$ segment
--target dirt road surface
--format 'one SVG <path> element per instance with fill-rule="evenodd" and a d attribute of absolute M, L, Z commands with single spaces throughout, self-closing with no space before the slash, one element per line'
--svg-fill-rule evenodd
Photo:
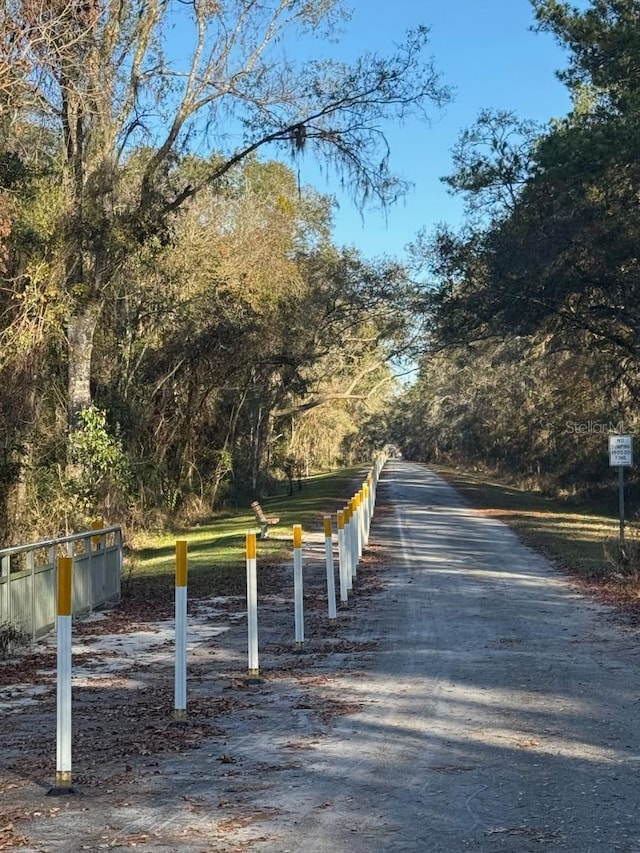
<path fill-rule="evenodd" d="M 53 645 L 19 665 L 1 690 L 0 849 L 44 853 L 137 849 L 146 853 L 240 851 L 363 853 L 402 851 L 421 853 L 564 851 L 578 853 L 640 850 L 640 728 L 638 723 L 640 659 L 637 632 L 615 620 L 613 611 L 582 596 L 544 559 L 520 543 L 506 526 L 467 507 L 449 486 L 423 466 L 391 460 L 383 471 L 369 552 L 359 570 L 351 605 L 330 627 L 322 592 L 322 541 L 307 536 L 305 563 L 306 654 L 295 654 L 290 567 L 272 574 L 268 591 L 260 594 L 260 684 L 246 682 L 246 621 L 241 597 L 192 602 L 189 647 L 189 726 L 172 726 L 171 619 L 124 627 L 115 614 L 78 628 L 74 649 L 74 777 L 79 793 L 65 797 L 46 797 L 55 774 L 55 693 L 51 673 Z"/>

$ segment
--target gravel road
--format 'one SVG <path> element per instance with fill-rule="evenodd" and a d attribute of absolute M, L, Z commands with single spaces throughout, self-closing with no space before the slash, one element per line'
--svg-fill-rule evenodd
<path fill-rule="evenodd" d="M 322 614 L 320 539 L 308 556 L 308 654 L 294 654 L 290 596 L 282 592 L 263 601 L 260 612 L 261 684 L 249 685 L 242 679 L 247 624 L 230 605 L 215 617 L 216 630 L 190 642 L 190 669 L 198 677 L 190 687 L 195 710 L 177 748 L 161 750 L 157 743 L 124 757 L 103 760 L 111 775 L 97 768 L 78 797 L 46 799 L 36 775 L 28 773 L 16 754 L 25 725 L 38 732 L 50 723 L 51 711 L 45 701 L 5 718 L 13 721 L 0 771 L 1 807 L 11 824 L 16 850 L 50 853 L 134 848 L 148 853 L 234 851 L 382 853 L 390 850 L 423 853 L 562 851 L 640 851 L 640 733 L 637 721 L 640 662 L 637 632 L 616 622 L 613 611 L 584 597 L 500 522 L 470 509 L 447 484 L 422 465 L 390 460 L 383 471 L 371 541 L 373 547 L 358 576 L 352 607 L 339 615 L 337 628 L 326 625 Z M 127 677 L 139 695 L 158 680 L 158 661 Z M 94 704 L 93 720 L 100 725 L 100 703 Z M 87 703 L 78 688 L 73 702 Z M 217 701 L 215 720 L 206 709 Z"/>

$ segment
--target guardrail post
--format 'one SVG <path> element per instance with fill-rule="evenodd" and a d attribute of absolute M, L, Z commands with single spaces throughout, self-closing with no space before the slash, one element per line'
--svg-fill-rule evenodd
<path fill-rule="evenodd" d="M 336 608 L 335 583 L 334 568 L 332 528 L 331 516 L 324 516 L 324 522 L 325 544 L 325 553 L 327 584 L 328 608 L 328 614 L 330 622 L 335 623 L 337 617 Z"/>
<path fill-rule="evenodd" d="M 59 557 L 57 565 L 57 617 L 56 621 L 57 633 L 57 744 L 56 785 L 47 792 L 51 795 L 60 795 L 74 793 L 72 785 L 72 693 L 71 676 L 72 650 L 72 571 L 73 561 L 72 557 Z"/>
<path fill-rule="evenodd" d="M 302 649 L 304 642 L 304 623 L 303 590 L 302 555 L 302 526 L 296 523 L 293 527 L 294 557 L 294 600 L 295 622 L 295 640 L 297 649 Z"/>
<path fill-rule="evenodd" d="M 114 535 L 114 540 L 117 545 L 118 563 L 117 581 L 116 585 L 117 591 L 117 596 L 118 602 L 121 598 L 121 582 L 124 569 L 124 554 L 122 529 L 119 527 Z"/>
<path fill-rule="evenodd" d="M 174 685 L 174 720 L 180 723 L 186 721 L 187 715 L 187 540 L 177 540 L 175 546 L 176 564 L 175 587 L 175 662 Z"/>
<path fill-rule="evenodd" d="M 36 630 L 35 626 L 36 622 L 36 594 L 35 559 L 35 555 L 33 551 L 27 552 L 26 563 L 27 570 L 30 572 L 31 586 L 31 613 L 30 617 L 31 621 L 31 631 L 32 643 L 35 643 L 36 639 Z"/>
<path fill-rule="evenodd" d="M 247 532 L 246 537 L 246 560 L 247 594 L 248 638 L 248 678 L 257 678 L 259 674 L 258 631 L 257 606 L 257 557 L 256 536 L 255 532 Z"/>
<path fill-rule="evenodd" d="M 12 595 L 11 588 L 10 565 L 10 556 L 6 555 L 0 559 L 0 569 L 2 577 L 6 578 L 5 586 L 6 606 L 6 620 L 9 625 L 12 625 Z M 3 615 L 0 612 L 0 618 L 4 619 Z"/>

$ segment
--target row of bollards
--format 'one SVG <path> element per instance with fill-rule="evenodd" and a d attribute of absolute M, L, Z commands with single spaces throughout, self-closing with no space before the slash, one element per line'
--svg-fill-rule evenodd
<path fill-rule="evenodd" d="M 72 665 L 72 557 L 60 557 L 58 561 L 57 586 L 57 757 L 55 786 L 48 791 L 50 795 L 73 794 L 75 790 L 72 784 L 72 692 L 71 687 Z M 386 456 L 382 453 L 376 455 L 373 467 L 361 488 L 337 514 L 337 550 L 339 567 L 340 609 L 346 609 L 362 555 L 368 543 L 378 481 Z M 186 724 L 187 718 L 187 541 L 176 541 L 175 613 L 174 724 Z M 246 572 L 248 640 L 248 680 L 259 679 L 257 566 L 256 533 L 246 534 Z M 296 649 L 301 651 L 304 645 L 303 544 L 302 526 L 296 523 L 293 530 L 294 636 Z M 324 516 L 324 531 L 328 619 L 332 624 L 337 622 L 333 527 L 331 515 Z"/>
<path fill-rule="evenodd" d="M 373 467 L 361 488 L 346 504 L 343 510 L 337 511 L 337 547 L 339 567 L 340 597 L 340 609 L 347 608 L 361 558 L 369 540 L 370 528 L 374 511 L 378 479 L 386 458 L 385 454 L 377 454 Z M 296 523 L 293 528 L 294 637 L 296 650 L 301 650 L 305 643 L 303 577 L 302 526 Z M 249 553 L 255 554 L 255 534 L 247 534 L 247 588 L 249 639 L 249 677 L 259 676 L 259 667 L 257 655 L 257 595 L 251 595 L 249 580 Z M 334 542 L 332 517 L 328 514 L 324 519 L 324 532 L 328 618 L 331 625 L 337 621 L 334 553 Z M 256 647 L 252 655 L 252 641 Z"/>

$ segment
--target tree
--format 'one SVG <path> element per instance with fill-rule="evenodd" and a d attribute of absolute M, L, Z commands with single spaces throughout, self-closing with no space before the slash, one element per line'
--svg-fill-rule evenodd
<path fill-rule="evenodd" d="M 442 179 L 450 188 L 453 193 L 464 193 L 468 216 L 479 214 L 490 219 L 507 215 L 515 208 L 520 194 L 531 174 L 533 168 L 535 147 L 543 129 L 537 122 L 520 119 L 511 111 L 483 109 L 474 124 L 460 134 L 452 153 L 454 172 Z"/>
<path fill-rule="evenodd" d="M 331 201 L 307 187 L 299 187 L 294 171 L 277 162 L 261 162 L 251 156 L 228 173 L 223 186 L 205 188 L 181 213 L 168 246 L 147 244 L 125 276 L 119 276 L 110 287 L 104 318 L 96 338 L 93 378 L 96 404 L 109 412 L 112 435 L 122 435 L 148 506 L 160 494 L 166 505 L 177 508 L 187 495 L 197 493 L 209 506 L 232 488 L 236 499 L 255 491 L 289 454 L 305 455 L 305 465 L 327 464 L 343 457 L 345 436 L 355 431 L 361 413 L 374 409 L 393 383 L 387 362 L 402 347 L 413 290 L 401 266 L 391 262 L 367 263 L 352 250 L 338 250 L 329 243 Z M 189 176 L 203 167 L 197 158 L 190 157 L 176 167 Z"/>
<path fill-rule="evenodd" d="M 206 187 L 219 186 L 236 164 L 269 145 L 309 151 L 338 168 L 361 200 L 374 196 L 386 203 L 402 189 L 389 171 L 387 143 L 379 125 L 383 117 L 402 119 L 445 101 L 448 94 L 424 53 L 428 37 L 425 27 L 408 34 L 406 42 L 388 59 L 367 53 L 351 67 L 328 61 L 307 61 L 300 67 L 287 59 L 280 43 L 303 34 L 318 34 L 335 25 L 343 6 L 331 0 L 280 0 L 267 6 L 250 0 L 196 1 L 174 8 L 165 0 L 45 0 L 9 0 L 2 25 L 11 32 L 0 48 L 0 69 L 10 66 L 18 54 L 23 88 L 30 92 L 29 119 L 54 128 L 59 138 L 60 177 L 66 201 L 53 238 L 61 260 L 59 276 L 67 313 L 68 367 L 68 405 L 72 425 L 92 400 L 91 369 L 95 334 L 109 289 L 143 243 L 170 241 L 176 213 Z M 187 184 L 175 166 L 177 156 L 195 146 L 217 153 Z M 186 66 L 169 48 L 174 26 L 188 46 Z M 8 109 L 20 114 L 21 105 L 12 102 Z"/>
<path fill-rule="evenodd" d="M 235 471 L 238 481 L 247 479 L 237 445 L 245 416 L 260 402 L 268 420 L 274 384 L 271 377 L 282 369 L 282 353 L 288 336 L 287 313 L 292 315 L 304 287 L 294 255 L 327 232 L 327 200 L 297 185 L 294 174 L 282 164 L 249 158 L 229 173 L 224 187 L 205 188 L 183 212 L 175 226 L 171 244 L 142 252 L 132 280 L 123 277 L 113 284 L 104 323 L 96 341 L 94 376 L 96 397 L 126 429 L 137 458 L 151 460 L 162 490 L 180 493 Z M 190 175 L 204 165 L 193 157 L 180 166 Z M 248 425 L 248 432 L 258 437 L 255 429 Z"/>
<path fill-rule="evenodd" d="M 569 117 L 556 123 L 539 139 L 535 151 L 535 167 L 511 216 L 488 234 L 486 245 L 489 289 L 494 297 L 487 300 L 484 317 L 490 312 L 500 326 L 528 334 L 545 324 L 582 346 L 592 346 L 618 357 L 632 386 L 637 387 L 640 279 L 637 271 L 638 219 L 630 212 L 636 209 L 640 175 L 637 153 L 637 126 L 640 113 L 638 62 L 635 48 L 640 42 L 640 4 L 626 0 L 599 0 L 582 13 L 561 2 L 534 3 L 542 27 L 553 31 L 571 50 L 570 68 L 560 76 L 572 87 L 576 105 Z M 594 96 L 586 102 L 581 96 L 587 86 Z"/>
<path fill-rule="evenodd" d="M 555 122 L 543 133 L 526 143 L 526 164 L 518 147 L 504 146 L 503 120 L 496 125 L 503 135 L 493 133 L 487 156 L 477 151 L 478 141 L 487 141 L 477 130 L 463 136 L 456 157 L 460 167 L 448 181 L 452 187 L 469 195 L 472 208 L 500 201 L 498 216 L 462 236 L 438 235 L 436 269 L 445 282 L 434 301 L 446 340 L 458 340 L 513 333 L 528 335 L 549 330 L 580 347 L 595 346 L 602 352 L 617 354 L 632 384 L 636 384 L 637 342 L 640 324 L 637 308 L 640 283 L 637 272 L 638 220 L 628 213 L 635 208 L 640 178 L 637 158 L 638 82 L 631 48 L 640 36 L 638 3 L 601 1 L 582 14 L 563 2 L 534 3 L 542 27 L 553 30 L 572 50 L 570 70 L 563 74 L 576 96 L 576 107 L 569 117 Z M 513 189 L 514 163 L 525 166 L 519 178 L 517 193 Z M 595 95 L 588 100 L 581 96 L 588 85 Z M 486 114 L 480 126 L 486 131 Z M 619 50 L 628 58 L 621 62 Z"/>
<path fill-rule="evenodd" d="M 608 382 L 613 364 L 590 352 L 558 348 L 550 339 L 505 336 L 500 340 L 485 341 L 427 354 L 421 359 L 417 380 L 398 400 L 390 433 L 409 458 L 497 470 L 526 486 L 557 493 L 592 493 L 609 477 L 605 432 L 623 421 L 630 430 L 638 424 L 635 414 L 628 418 L 614 387 Z"/>
<path fill-rule="evenodd" d="M 633 0 L 594 0 L 584 11 L 557 0 L 533 0 L 540 28 L 553 32 L 569 51 L 569 68 L 559 76 L 570 86 L 574 105 L 570 114 L 529 137 L 521 157 L 518 135 L 511 137 L 517 147 L 507 146 L 507 130 L 519 124 L 511 117 L 482 113 L 480 123 L 463 136 L 455 155 L 456 172 L 447 180 L 452 189 L 467 194 L 469 212 L 490 211 L 484 219 L 472 215 L 458 235 L 441 228 L 428 244 L 423 236 L 414 247 L 436 282 L 425 298 L 431 328 L 416 385 L 403 401 L 404 422 L 395 426 L 404 436 L 407 451 L 425 458 L 438 453 L 468 464 L 488 464 L 557 489 L 591 489 L 608 474 L 601 434 L 580 435 L 569 426 L 583 420 L 635 428 L 640 390 L 640 282 L 637 247 L 640 237 L 637 204 L 640 181 L 638 158 L 640 4 Z"/>
<path fill-rule="evenodd" d="M 599 114 L 617 115 L 630 117 L 640 109 L 640 3 L 636 0 L 593 0 L 588 8 L 582 11 L 568 3 L 557 0 L 531 0 L 541 29 L 553 33 L 563 46 L 570 49 L 570 65 L 558 75 L 578 98 L 586 86 L 594 94 L 591 100 L 592 110 Z"/>

